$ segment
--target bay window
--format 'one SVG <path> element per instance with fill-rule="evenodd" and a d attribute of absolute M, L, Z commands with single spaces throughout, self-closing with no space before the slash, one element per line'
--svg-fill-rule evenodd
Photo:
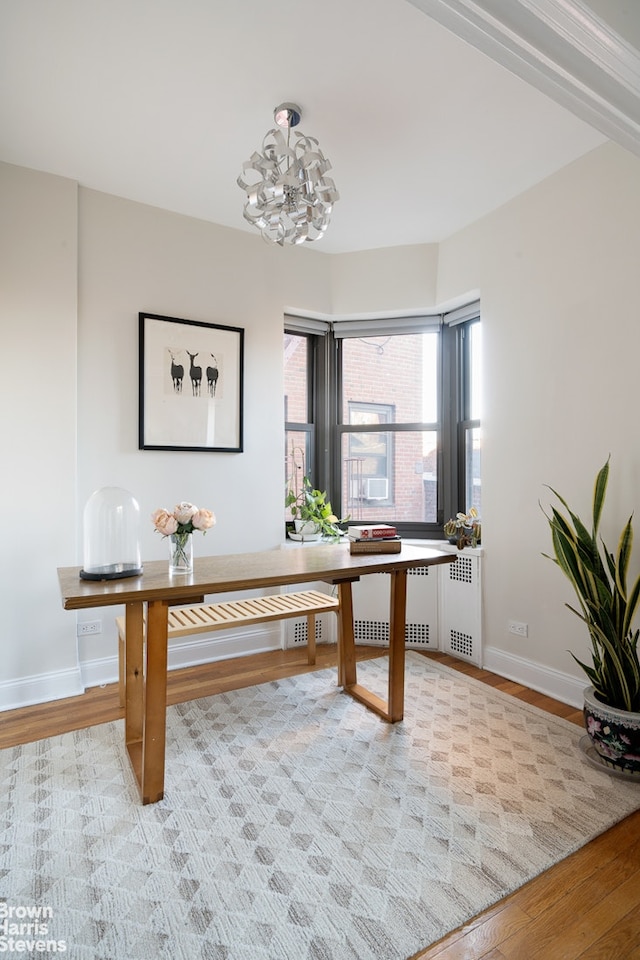
<path fill-rule="evenodd" d="M 353 521 L 393 523 L 402 536 L 441 538 L 444 520 L 473 506 L 481 513 L 481 328 L 478 303 L 447 315 L 364 321 L 312 321 L 289 317 L 285 318 L 285 427 L 288 470 L 293 450 L 303 451 L 304 471 L 315 485 L 327 490 L 333 505 Z"/>

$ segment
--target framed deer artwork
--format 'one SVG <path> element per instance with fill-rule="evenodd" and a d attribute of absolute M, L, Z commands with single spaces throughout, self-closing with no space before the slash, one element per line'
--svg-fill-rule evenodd
<path fill-rule="evenodd" d="M 235 327 L 139 312 L 139 450 L 160 450 L 222 452 L 243 452 L 243 385 L 244 329 Z"/>

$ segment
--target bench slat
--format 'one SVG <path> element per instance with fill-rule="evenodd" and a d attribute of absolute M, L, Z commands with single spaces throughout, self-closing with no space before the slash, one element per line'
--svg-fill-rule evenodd
<path fill-rule="evenodd" d="M 298 593 L 280 594 L 242 600 L 170 608 L 168 614 L 168 638 L 205 633 L 249 623 L 267 622 L 280 619 L 287 619 L 308 616 L 308 629 L 314 634 L 308 636 L 308 659 L 310 664 L 315 663 L 315 628 L 312 624 L 316 614 L 329 611 L 339 613 L 339 599 L 317 591 L 305 591 Z M 125 617 L 117 617 L 116 622 L 118 633 L 120 693 L 121 705 L 124 701 L 124 683 L 123 652 L 125 637 Z"/>
<path fill-rule="evenodd" d="M 168 626 L 169 637 L 185 636 L 237 625 L 241 623 L 264 622 L 271 620 L 305 616 L 310 613 L 336 611 L 338 607 L 338 599 L 316 591 L 307 591 L 297 594 L 284 594 L 238 601 L 231 601 L 193 607 L 174 608 L 169 611 Z"/>

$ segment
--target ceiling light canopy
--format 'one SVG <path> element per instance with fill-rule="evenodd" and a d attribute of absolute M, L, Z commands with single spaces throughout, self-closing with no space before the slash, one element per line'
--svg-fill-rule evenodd
<path fill-rule="evenodd" d="M 246 192 L 247 198 L 243 212 L 244 218 L 260 230 L 264 239 L 281 245 L 309 242 L 320 238 L 327 229 L 334 203 L 340 198 L 333 179 L 325 175 L 332 167 L 319 148 L 318 141 L 299 132 L 294 132 L 295 142 L 291 145 L 291 131 L 301 120 L 300 106 L 289 102 L 278 105 L 273 114 L 278 127 L 270 130 L 264 138 L 261 153 L 255 152 L 243 165 L 242 173 L 237 179 L 238 185 Z"/>

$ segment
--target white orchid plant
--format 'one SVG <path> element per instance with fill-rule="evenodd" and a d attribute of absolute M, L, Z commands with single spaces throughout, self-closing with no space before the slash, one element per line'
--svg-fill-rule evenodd
<path fill-rule="evenodd" d="M 467 513 L 457 512 L 455 519 L 451 519 L 446 522 L 443 529 L 446 537 L 456 542 L 459 549 L 463 549 L 465 545 L 475 547 L 480 540 L 481 534 L 481 526 L 477 509 L 473 506 Z"/>

